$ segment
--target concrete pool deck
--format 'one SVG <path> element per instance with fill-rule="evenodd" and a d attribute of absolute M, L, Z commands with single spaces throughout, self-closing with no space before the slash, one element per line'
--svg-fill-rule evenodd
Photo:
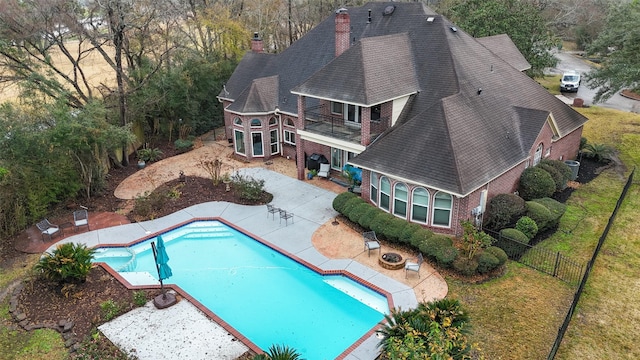
<path fill-rule="evenodd" d="M 273 205 L 294 213 L 294 220 L 286 225 L 277 216 L 274 221 L 264 206 L 247 206 L 221 202 L 210 202 L 193 206 L 159 219 L 97 230 L 69 237 L 61 241 L 81 243 L 94 247 L 106 244 L 128 244 L 197 218 L 220 218 L 325 271 L 345 271 L 390 294 L 394 306 L 405 309 L 416 307 L 419 301 L 413 288 L 393 278 L 404 276 L 402 270 L 391 277 L 361 262 L 372 260 L 362 251 L 353 258 L 329 258 L 316 248 L 312 240 L 316 231 L 332 221 L 338 214 L 332 208 L 334 193 L 264 168 L 247 168 L 238 170 L 242 174 L 264 180 L 266 190 L 273 194 Z M 108 323 L 103 324 L 100 329 L 110 340 L 124 350 L 133 353 L 140 359 L 173 359 L 180 353 L 179 358 L 198 359 L 235 359 L 246 350 L 231 332 L 217 324 L 196 307 L 183 304 L 160 310 L 147 307 L 134 310 Z M 447 292 L 446 282 L 432 269 L 425 267 L 420 278 L 411 281 L 428 288 L 421 296 L 420 301 L 444 297 Z M 374 359 L 378 354 L 378 340 L 372 331 L 367 338 L 353 346 L 343 358 L 354 360 Z M 165 333 L 171 333 L 171 339 L 155 336 L 157 329 L 166 329 Z M 324 238 L 324 246 L 331 247 L 331 242 L 344 240 Z M 184 318 L 195 319 L 183 324 L 177 320 Z M 224 346 L 230 342 L 234 346 Z"/>

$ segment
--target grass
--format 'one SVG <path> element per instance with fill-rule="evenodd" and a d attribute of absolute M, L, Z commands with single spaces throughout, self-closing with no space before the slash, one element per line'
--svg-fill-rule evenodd
<path fill-rule="evenodd" d="M 561 95 L 560 88 L 560 83 L 561 75 L 546 75 L 543 77 L 535 79 L 538 83 L 546 89 L 550 93 L 554 95 Z"/>
<path fill-rule="evenodd" d="M 597 260 L 580 302 L 555 359 L 640 359 L 640 344 L 636 340 L 640 331 L 640 303 L 636 301 L 640 288 L 638 273 L 640 266 L 640 227 L 636 226 L 640 206 L 639 181 L 635 180 Z M 541 359 L 546 358 L 568 309 L 575 290 L 559 280 L 510 261 L 506 276 L 480 285 L 471 285 L 448 279 L 449 296 L 460 299 L 470 312 L 474 329 L 471 341 L 479 344 L 487 359 Z M 560 222 L 559 231 L 538 246 L 554 251 L 559 251 L 576 261 L 586 263 L 591 257 L 624 185 L 627 177 L 608 169 L 591 182 L 582 186 L 573 193 L 567 204 L 567 210 Z M 601 143 L 616 148 L 619 157 L 627 167 L 625 175 L 640 162 L 640 115 L 596 107 L 576 109 L 591 120 L 585 125 L 583 135 L 591 143 Z"/>

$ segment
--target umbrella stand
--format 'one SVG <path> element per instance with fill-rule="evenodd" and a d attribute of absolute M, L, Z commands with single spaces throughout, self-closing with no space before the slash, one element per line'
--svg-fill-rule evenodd
<path fill-rule="evenodd" d="M 163 309 L 171 306 L 177 303 L 177 299 L 173 293 L 166 293 L 163 284 L 163 280 L 160 274 L 160 266 L 157 260 L 157 251 L 156 247 L 155 242 L 151 242 L 151 245 L 154 257 L 154 261 L 156 265 L 156 268 L 158 272 L 159 281 L 161 286 L 161 294 L 154 298 L 154 305 L 159 309 Z"/>

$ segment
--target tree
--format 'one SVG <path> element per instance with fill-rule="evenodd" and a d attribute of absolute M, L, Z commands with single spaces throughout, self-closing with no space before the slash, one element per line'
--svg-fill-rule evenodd
<path fill-rule="evenodd" d="M 538 9 L 524 0 L 453 0 L 443 5 L 441 12 L 465 31 L 476 38 L 502 34 L 507 34 L 532 67 L 527 73 L 531 76 L 541 75 L 544 69 L 555 66 L 558 60 L 553 55 L 550 50 L 557 45 L 557 40 L 549 30 Z"/>
<path fill-rule="evenodd" d="M 604 55 L 604 60 L 600 67 L 594 69 L 585 76 L 588 86 L 593 89 L 598 89 L 593 101 L 598 102 L 605 101 L 619 91 L 626 88 L 636 91 L 640 91 L 640 44 L 640 1 L 632 1 L 627 3 L 620 3 L 612 5 L 609 11 L 605 27 L 588 49 L 588 53 Z"/>

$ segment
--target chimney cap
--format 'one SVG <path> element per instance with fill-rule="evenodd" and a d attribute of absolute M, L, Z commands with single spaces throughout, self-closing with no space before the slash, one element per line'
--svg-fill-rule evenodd
<path fill-rule="evenodd" d="M 259 34 L 258 32 L 254 32 L 253 40 L 254 39 L 259 39 Z"/>
<path fill-rule="evenodd" d="M 348 11 L 347 9 L 343 7 L 344 8 L 340 8 L 336 10 L 336 14 L 347 13 Z"/>

